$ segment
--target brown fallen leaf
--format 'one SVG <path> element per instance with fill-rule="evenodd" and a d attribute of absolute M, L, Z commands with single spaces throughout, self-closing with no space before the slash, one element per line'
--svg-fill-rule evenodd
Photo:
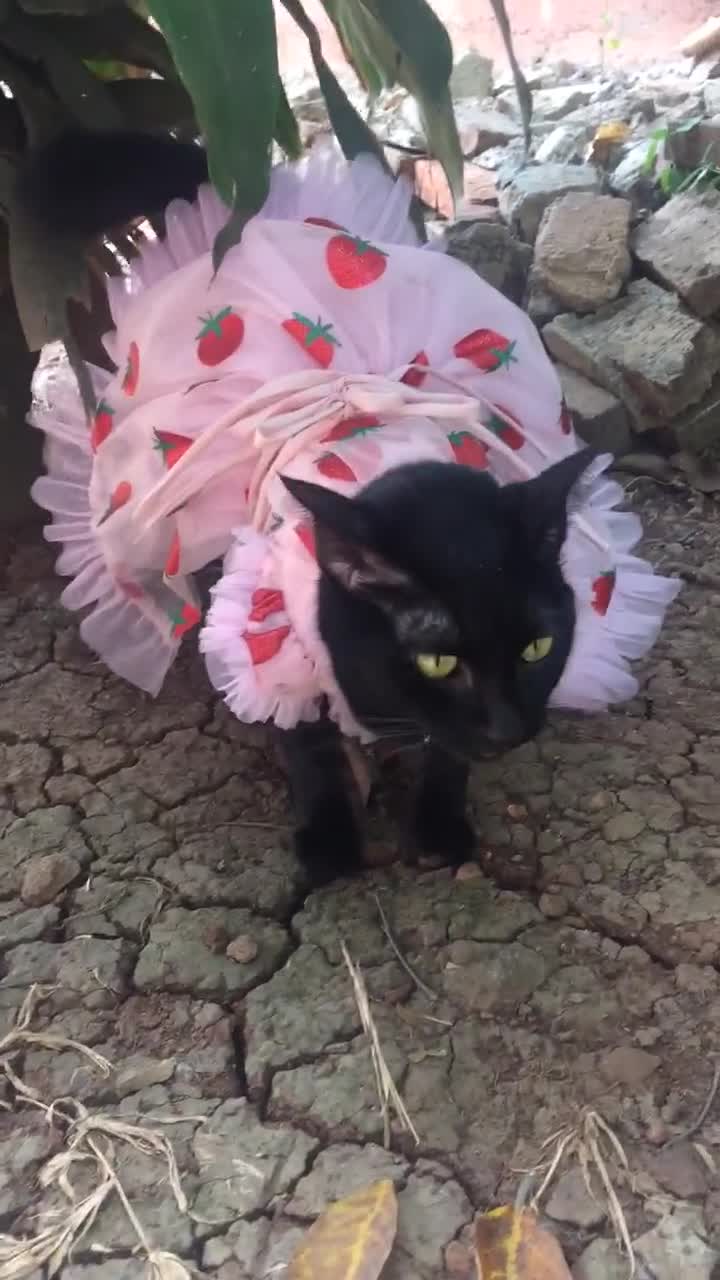
<path fill-rule="evenodd" d="M 478 1280 L 571 1280 L 571 1274 L 565 1262 L 559 1243 L 551 1233 L 540 1226 L 536 1215 L 529 1210 L 516 1210 L 510 1206 L 504 1206 L 479 1216 L 475 1223 L 475 1239 Z"/>
<path fill-rule="evenodd" d="M 383 1179 L 357 1191 L 330 1206 L 311 1227 L 292 1256 L 287 1272 L 287 1280 L 377 1280 L 392 1248 L 397 1228 L 397 1201 L 393 1184 L 389 1179 Z"/>

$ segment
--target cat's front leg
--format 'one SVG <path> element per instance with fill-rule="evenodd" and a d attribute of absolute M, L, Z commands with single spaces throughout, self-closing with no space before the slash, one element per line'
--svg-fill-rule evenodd
<path fill-rule="evenodd" d="M 292 730 L 278 731 L 279 745 L 288 773 L 296 817 L 295 848 L 313 886 L 319 886 L 339 877 L 358 873 L 362 868 L 363 836 L 346 757 L 339 732 L 331 721 L 323 719 L 317 722 L 300 724 Z"/>
<path fill-rule="evenodd" d="M 467 815 L 467 792 L 470 770 L 469 764 L 451 755 L 431 742 L 426 748 L 421 779 L 414 808 L 412 839 L 414 852 L 421 857 L 445 864 L 460 865 L 471 857 L 475 844 L 475 833 Z"/>

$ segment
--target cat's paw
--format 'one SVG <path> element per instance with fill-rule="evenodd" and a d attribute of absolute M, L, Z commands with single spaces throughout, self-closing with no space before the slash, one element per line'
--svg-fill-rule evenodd
<path fill-rule="evenodd" d="M 473 826 L 465 815 L 454 813 L 441 813 L 436 809 L 419 811 L 414 820 L 412 844 L 415 858 L 419 862 L 436 866 L 443 865 L 458 866 L 472 859 L 476 843 L 476 835 Z"/>
<path fill-rule="evenodd" d="M 349 806 L 330 806 L 306 825 L 296 830 L 294 838 L 296 852 L 312 888 L 318 888 L 338 878 L 360 874 L 363 869 L 363 842 L 361 833 Z"/>

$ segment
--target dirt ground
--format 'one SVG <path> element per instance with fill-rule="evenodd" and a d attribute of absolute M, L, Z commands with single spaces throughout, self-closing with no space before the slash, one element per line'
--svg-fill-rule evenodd
<path fill-rule="evenodd" d="M 527 63 L 537 56 L 554 60 L 566 58 L 592 64 L 600 59 L 600 37 L 609 37 L 618 44 L 606 52 L 609 63 L 627 63 L 678 58 L 678 45 L 685 36 L 718 11 L 711 0 L 638 0 L 630 5 L 614 0 L 506 0 L 507 11 L 512 25 L 516 50 L 521 61 Z M 456 53 L 473 47 L 505 64 L 504 51 L 489 0 L 433 0 L 433 6 L 450 31 Z M 297 30 L 292 19 L 277 6 L 282 66 L 295 73 L 303 66 L 310 66 L 305 39 Z M 322 31 L 324 47 L 331 61 L 343 64 L 342 55 L 318 0 L 308 0 L 306 8 Z"/>
<path fill-rule="evenodd" d="M 114 1116 L 169 1119 L 190 1209 L 181 1213 L 156 1158 L 118 1153 L 120 1174 L 154 1247 L 172 1249 L 222 1280 L 258 1280 L 277 1271 L 303 1226 L 334 1195 L 388 1173 L 398 1183 L 401 1208 L 399 1246 L 386 1280 L 434 1280 L 464 1273 L 463 1232 L 475 1209 L 515 1195 L 522 1171 L 537 1162 L 544 1141 L 589 1105 L 601 1111 L 624 1145 L 637 1190 L 617 1181 L 629 1228 L 651 1258 L 660 1224 L 677 1214 L 720 1245 L 720 1192 L 713 1166 L 720 1157 L 720 1102 L 689 1140 L 662 1145 L 695 1121 L 710 1091 L 720 1043 L 720 660 L 720 551 L 716 505 L 645 481 L 632 484 L 631 500 L 646 514 L 650 553 L 696 577 L 680 596 L 633 705 L 608 717 L 557 720 L 539 741 L 477 771 L 473 789 L 482 873 L 460 878 L 394 866 L 307 896 L 288 846 L 289 812 L 285 786 L 262 734 L 239 727 L 210 694 L 199 663 L 188 656 L 155 703 L 112 678 L 87 654 L 59 600 L 51 556 L 32 530 L 8 545 L 0 604 L 0 787 L 0 1035 L 8 1028 L 31 982 L 53 986 L 38 1022 L 99 1049 L 116 1067 L 108 1079 L 71 1051 L 31 1048 L 13 1065 L 46 1102 L 69 1094 Z M 35 1174 L 59 1145 L 58 1135 L 32 1108 L 0 1112 L 0 1231 L 30 1232 L 43 1199 Z M 381 1042 L 421 1141 L 395 1135 L 392 1155 L 384 1151 L 371 1065 L 339 945 L 364 967 Z M 126 1280 L 143 1274 L 126 1215 L 113 1198 L 83 1241 L 63 1280 Z M 548 1205 L 571 1261 L 611 1232 L 601 1206 L 587 1198 L 576 1167 L 557 1184 Z M 620 1280 L 627 1272 L 610 1245 L 595 1244 L 599 1268 L 576 1271 L 581 1280 Z M 388 846 L 396 840 L 385 811 L 397 807 L 397 779 L 371 821 L 375 835 Z M 420 989 L 397 960 L 379 920 L 378 896 L 399 949 L 434 997 Z M 655 1280 L 681 1273 L 663 1244 Z M 682 1275 L 708 1280 L 714 1254 L 703 1244 L 705 1264 Z"/>

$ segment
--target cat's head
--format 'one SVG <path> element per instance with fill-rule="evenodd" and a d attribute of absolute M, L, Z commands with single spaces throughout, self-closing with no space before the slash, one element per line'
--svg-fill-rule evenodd
<path fill-rule="evenodd" d="M 535 735 L 543 725 L 548 700 L 563 671 L 572 644 L 575 622 L 574 597 L 561 572 L 559 558 L 566 533 L 568 497 L 592 458 L 592 450 L 582 450 L 552 466 L 530 481 L 500 487 L 488 474 L 455 464 L 417 463 L 388 471 L 352 499 L 309 482 L 285 478 L 288 489 L 314 518 L 318 559 L 322 571 L 319 592 L 319 626 L 340 686 L 357 719 L 379 735 L 416 732 L 465 757 L 476 758 L 511 747 Z"/>

